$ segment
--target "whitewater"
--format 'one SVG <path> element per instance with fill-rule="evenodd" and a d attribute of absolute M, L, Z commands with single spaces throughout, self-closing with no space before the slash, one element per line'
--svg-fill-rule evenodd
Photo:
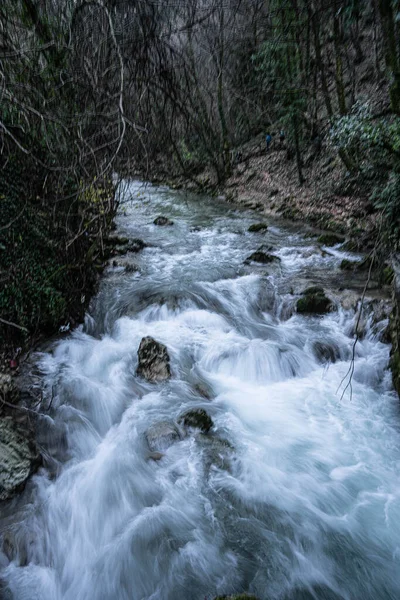
<path fill-rule="evenodd" d="M 266 232 L 248 233 L 248 226 L 260 219 L 253 212 L 236 209 L 216 199 L 192 195 L 130 180 L 120 189 L 124 201 L 117 221 L 119 234 L 143 239 L 148 247 L 126 258 L 140 270 L 109 265 L 83 325 L 35 356 L 44 392 L 39 434 L 45 463 L 2 519 L 0 530 L 8 534 L 13 552 L 0 558 L 3 599 L 21 600 L 210 600 L 219 595 L 248 592 L 263 600 L 392 600 L 400 598 L 400 407 L 388 367 L 390 347 L 381 340 L 387 321 L 365 310 L 362 335 L 354 347 L 354 333 L 363 282 L 339 270 L 342 258 L 361 259 L 340 249 L 320 248 L 301 226 L 271 221 Z M 209 434 L 186 430 L 153 461 L 145 435 L 153 426 L 166 421 L 177 423 L 180 415 L 191 408 L 204 408 L 214 422 Z M 136 376 L 139 343 L 147 335 L 166 345 L 171 361 L 171 380 L 154 384 Z M 322 316 L 299 315 L 295 309 L 300 292 L 310 285 L 322 285 L 337 309 Z M 244 262 L 262 244 L 281 260 L 265 265 Z M 160 213 L 173 220 L 173 226 L 158 227 L 152 223 Z M 348 384 L 354 348 L 354 374 Z M 368 292 L 366 306 L 374 305 Z"/>

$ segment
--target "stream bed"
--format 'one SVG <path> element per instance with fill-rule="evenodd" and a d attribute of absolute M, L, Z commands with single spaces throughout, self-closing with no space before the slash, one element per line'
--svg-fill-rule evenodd
<path fill-rule="evenodd" d="M 24 493 L 5 509 L 0 529 L 9 551 L 1 555 L 3 598 L 15 600 L 209 600 L 219 595 L 249 592 L 263 600 L 398 600 L 400 594 L 400 407 L 388 369 L 390 346 L 380 341 L 388 321 L 366 311 L 361 339 L 353 346 L 357 303 L 365 281 L 339 269 L 342 258 L 360 258 L 335 248 L 322 248 L 298 225 L 270 221 L 267 232 L 248 233 L 248 227 L 260 220 L 254 212 L 236 209 L 216 200 L 131 181 L 121 191 L 126 201 L 117 219 L 119 235 L 143 239 L 147 247 L 109 266 L 83 325 L 35 357 L 44 389 L 43 416 L 38 434 L 44 457 L 44 467 L 31 479 Z M 170 356 L 171 380 L 153 384 L 136 375 L 139 343 L 148 335 L 165 345 Z M 302 289 L 322 285 L 336 309 L 323 316 L 299 315 L 294 309 Z M 214 425 L 208 433 L 178 427 L 179 416 L 192 408 L 206 410 Z M 148 444 L 149 432 L 156 435 L 167 422 L 180 433 L 155 456 Z M 267 264 L 246 263 L 246 258 L 261 246 L 279 259 Z M 175 224 L 162 227 L 152 223 L 158 215 L 168 216 Z M 354 373 L 349 381 L 354 347 Z"/>

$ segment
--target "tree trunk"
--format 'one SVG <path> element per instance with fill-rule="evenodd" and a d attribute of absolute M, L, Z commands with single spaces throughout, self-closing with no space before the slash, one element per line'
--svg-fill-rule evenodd
<path fill-rule="evenodd" d="M 379 7 L 385 52 L 385 62 L 391 79 L 389 91 L 391 106 L 393 112 L 400 115 L 400 68 L 397 48 L 395 20 L 391 0 L 379 0 Z"/>

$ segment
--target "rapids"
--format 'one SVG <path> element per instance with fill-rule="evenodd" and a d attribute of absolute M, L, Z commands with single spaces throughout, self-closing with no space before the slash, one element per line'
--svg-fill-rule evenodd
<path fill-rule="evenodd" d="M 338 269 L 343 257 L 359 259 L 336 248 L 322 252 L 300 227 L 272 221 L 266 233 L 247 233 L 248 226 L 257 219 L 254 213 L 237 210 L 214 200 L 130 181 L 121 192 L 127 201 L 117 221 L 120 234 L 143 239 L 149 246 L 131 258 L 141 271 L 128 273 L 121 267 L 109 267 L 82 327 L 37 356 L 45 391 L 44 414 L 39 435 L 46 464 L 31 480 L 22 496 L 11 503 L 0 525 L 4 538 L 7 532 L 9 552 L 0 556 L 3 597 L 20 600 L 210 600 L 219 594 L 253 593 L 261 600 L 392 600 L 400 598 L 400 402 L 392 390 L 388 363 L 390 347 L 379 340 L 386 321 L 377 324 L 371 315 L 365 319 L 363 336 L 355 347 L 354 376 L 342 398 L 352 355 L 356 304 L 339 305 L 344 287 L 359 294 L 363 284 Z M 215 424 L 208 436 L 192 433 L 167 448 L 159 461 L 150 460 L 145 435 L 151 424 L 173 419 L 192 406 L 206 409 Z M 166 345 L 171 359 L 172 380 L 154 385 L 135 377 L 139 340 L 149 335 Z M 337 303 L 338 310 L 322 317 L 297 315 L 294 309 L 297 294 L 308 285 L 321 284 Z M 261 245 L 271 246 L 280 263 L 244 265 L 245 259 Z M 175 221 L 173 226 L 157 227 L 152 222 L 160 213 Z"/>

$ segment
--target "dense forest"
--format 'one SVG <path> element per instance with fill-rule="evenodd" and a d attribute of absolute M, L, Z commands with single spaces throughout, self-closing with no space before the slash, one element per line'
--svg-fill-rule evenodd
<path fill-rule="evenodd" d="M 115 195 L 115 173 L 141 172 L 144 177 L 182 175 L 200 187 L 220 189 L 231 175 L 243 144 L 270 131 L 285 131 L 287 159 L 296 164 L 299 185 L 305 185 L 303 156 L 307 150 L 311 161 L 328 147 L 336 152 L 350 185 L 363 188 L 371 203 L 371 210 L 383 215 L 379 232 L 389 248 L 398 243 L 400 204 L 400 10 L 398 0 L 199 0 L 144 2 L 129 0 L 3 0 L 0 7 L 0 124 L 1 146 L 0 199 L 0 324 L 3 341 L 52 330 L 70 315 L 80 316 L 107 251 L 107 238 L 117 206 Z M 206 180 L 200 176 L 206 170 L 212 175 Z"/>

